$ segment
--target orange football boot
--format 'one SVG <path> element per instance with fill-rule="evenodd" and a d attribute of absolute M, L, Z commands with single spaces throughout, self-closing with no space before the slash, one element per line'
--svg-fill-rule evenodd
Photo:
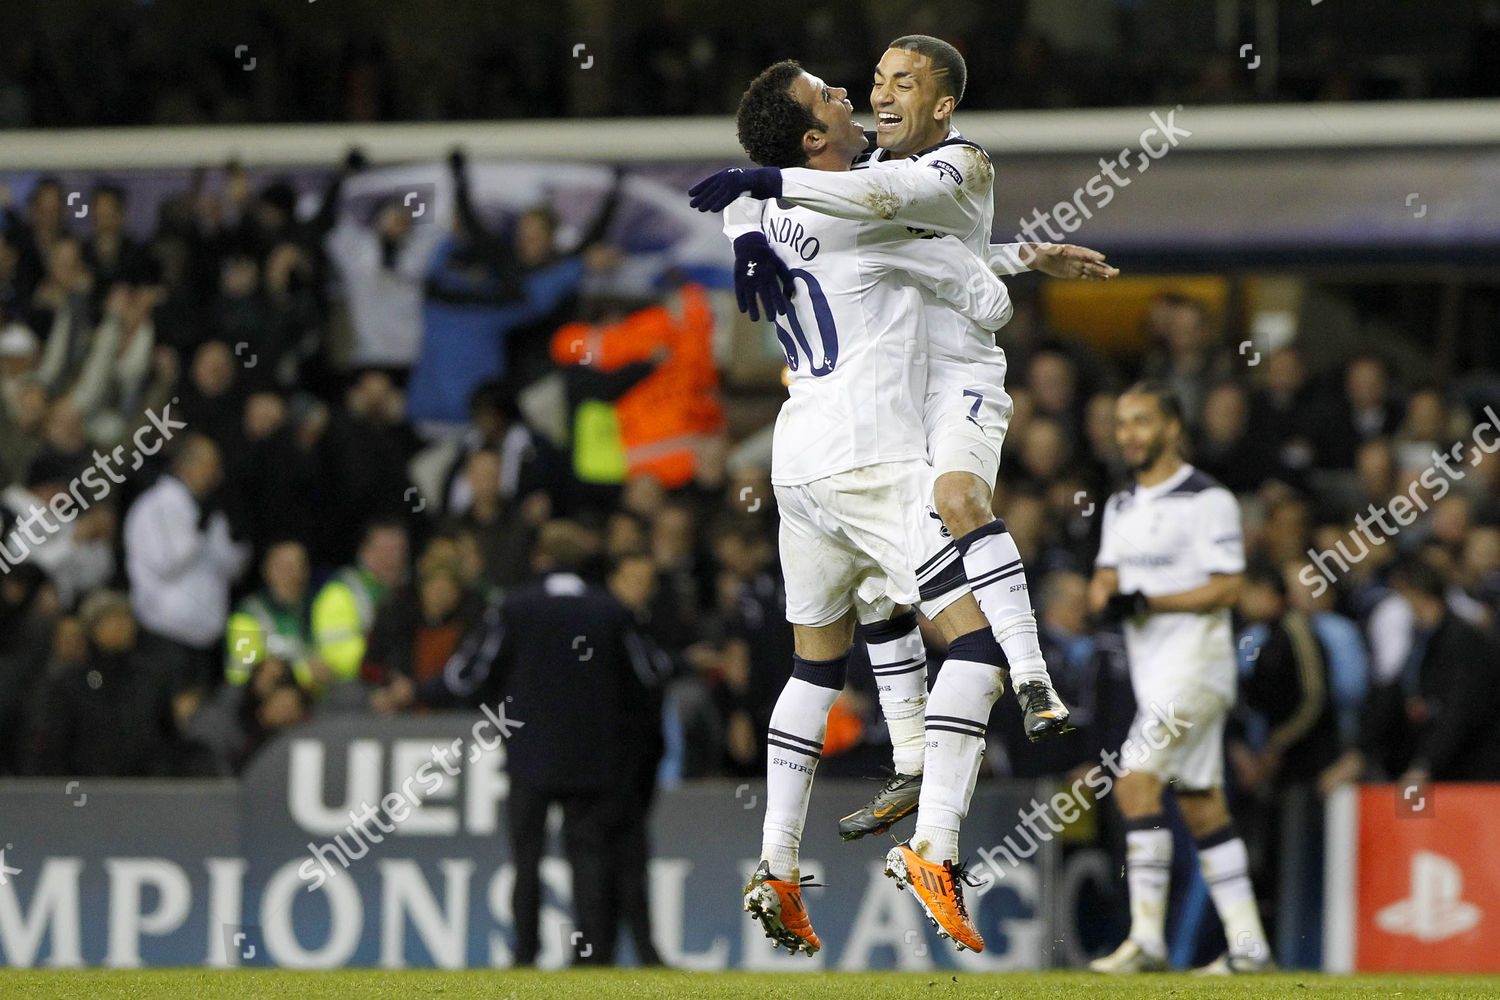
<path fill-rule="evenodd" d="M 904 842 L 891 849 L 887 854 L 885 874 L 897 880 L 898 887 L 910 886 L 927 915 L 937 928 L 940 935 L 952 939 L 960 950 L 983 951 L 983 939 L 969 917 L 963 896 L 963 885 L 978 885 L 965 871 L 962 863 L 947 861 L 936 863 L 924 860 Z"/>
<path fill-rule="evenodd" d="M 762 860 L 744 891 L 744 909 L 758 920 L 775 947 L 786 946 L 793 955 L 800 950 L 811 956 L 821 948 L 821 942 L 811 926 L 802 898 L 801 891 L 805 884 L 810 885 L 812 876 L 806 876 L 799 882 L 780 879 L 771 874 L 768 862 Z"/>

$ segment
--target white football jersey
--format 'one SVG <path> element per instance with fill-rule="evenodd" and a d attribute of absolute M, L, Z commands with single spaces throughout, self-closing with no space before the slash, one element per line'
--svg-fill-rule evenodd
<path fill-rule="evenodd" d="M 1163 482 L 1147 488 L 1139 484 L 1111 495 L 1105 507 L 1097 567 L 1117 570 L 1121 593 L 1139 591 L 1149 596 L 1187 592 L 1207 583 L 1212 575 L 1242 573 L 1245 565 L 1239 505 L 1232 493 L 1205 473 L 1187 465 Z M 1173 693 L 1199 685 L 1234 699 L 1236 674 L 1231 617 L 1228 608 L 1206 613 L 1152 613 L 1126 622 L 1124 631 L 1133 687 L 1140 706 L 1172 698 Z"/>
<path fill-rule="evenodd" d="M 951 128 L 945 141 L 904 159 L 888 159 L 878 147 L 851 172 L 840 173 L 798 168 L 782 169 L 783 199 L 834 217 L 885 225 L 917 235 L 940 234 L 956 236 L 974 253 L 988 261 L 993 217 L 993 165 L 982 149 Z M 1005 354 L 996 344 L 995 335 L 941 302 L 928 299 L 927 326 L 933 380 L 944 380 L 932 389 L 946 388 L 949 383 L 974 384 L 977 371 L 997 389 L 1002 386 L 1006 369 Z"/>
<path fill-rule="evenodd" d="M 877 463 L 927 458 L 927 443 L 922 417 L 926 378 L 927 345 L 924 291 L 981 326 L 996 329 L 1010 319 L 1011 306 L 1007 290 L 982 259 L 952 237 L 919 238 L 884 224 L 868 224 L 837 218 L 788 204 L 741 198 L 725 211 L 725 231 L 732 239 L 753 228 L 761 231 L 797 281 L 791 316 L 776 317 L 776 330 L 789 366 L 789 396 L 778 417 L 773 442 L 772 481 L 778 485 L 800 485 L 823 477 Z"/>

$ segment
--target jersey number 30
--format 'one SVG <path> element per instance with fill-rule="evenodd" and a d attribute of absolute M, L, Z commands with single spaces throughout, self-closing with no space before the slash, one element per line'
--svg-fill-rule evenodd
<path fill-rule="evenodd" d="M 811 303 L 822 348 L 821 359 L 814 353 L 804 332 L 794 303 L 785 317 L 778 317 L 775 322 L 777 336 L 785 353 L 788 368 L 795 373 L 800 367 L 799 351 L 808 359 L 810 375 L 823 376 L 834 370 L 838 353 L 838 339 L 833 317 L 826 298 L 816 278 L 805 269 L 792 269 L 789 273 L 794 280 L 801 280 L 807 288 L 806 300 Z M 791 327 L 790 332 L 781 326 L 784 321 Z"/>

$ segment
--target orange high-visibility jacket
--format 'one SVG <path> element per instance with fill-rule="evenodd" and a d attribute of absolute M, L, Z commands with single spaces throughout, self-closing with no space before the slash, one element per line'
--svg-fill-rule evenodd
<path fill-rule="evenodd" d="M 551 344 L 552 359 L 560 365 L 591 364 L 607 372 L 651 358 L 665 347 L 667 357 L 654 372 L 623 395 L 615 404 L 629 475 L 652 474 L 669 490 L 688 484 L 695 475 L 698 448 L 704 438 L 722 432 L 725 417 L 717 394 L 718 374 L 713 358 L 714 316 L 703 287 L 688 284 L 680 289 L 676 306 L 658 305 L 633 313 L 614 325 L 567 324 L 556 332 Z"/>

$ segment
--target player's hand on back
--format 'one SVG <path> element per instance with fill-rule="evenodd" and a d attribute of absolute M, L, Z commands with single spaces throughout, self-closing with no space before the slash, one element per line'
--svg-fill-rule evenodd
<path fill-rule="evenodd" d="M 704 212 L 720 212 L 742 195 L 748 194 L 760 200 L 768 200 L 779 197 L 782 192 L 782 181 L 780 169 L 775 168 L 728 168 L 709 176 L 689 189 L 690 206 Z"/>
<path fill-rule="evenodd" d="M 1068 279 L 1105 280 L 1119 274 L 1119 269 L 1105 264 L 1105 255 L 1101 252 L 1080 246 L 1068 244 L 1035 243 L 1029 245 L 1032 256 L 1031 268 L 1053 277 Z"/>
<path fill-rule="evenodd" d="M 753 320 L 759 320 L 763 310 L 767 321 L 790 311 L 790 300 L 794 293 L 795 284 L 789 269 L 774 252 L 764 234 L 760 232 L 749 232 L 735 239 L 734 288 L 739 309 Z"/>

